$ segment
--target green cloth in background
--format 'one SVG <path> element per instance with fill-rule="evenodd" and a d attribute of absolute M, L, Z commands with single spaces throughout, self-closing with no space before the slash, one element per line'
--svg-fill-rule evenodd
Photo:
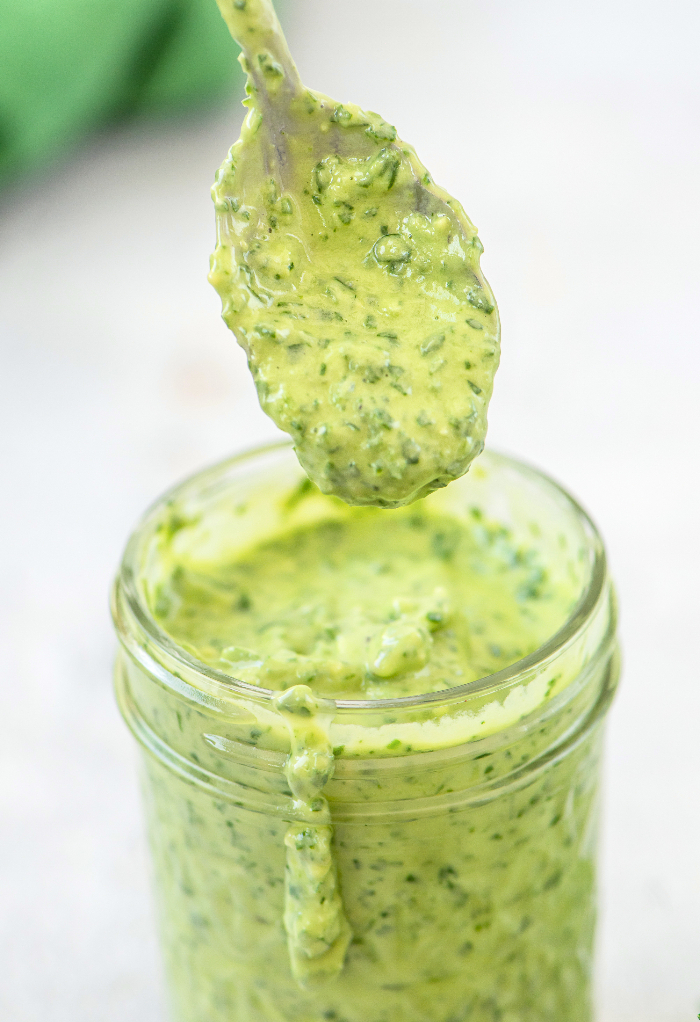
<path fill-rule="evenodd" d="M 242 73 L 236 60 L 238 52 L 213 0 L 0 0 L 0 182 L 51 161 L 100 124 L 137 113 L 176 112 L 242 91 Z"/>

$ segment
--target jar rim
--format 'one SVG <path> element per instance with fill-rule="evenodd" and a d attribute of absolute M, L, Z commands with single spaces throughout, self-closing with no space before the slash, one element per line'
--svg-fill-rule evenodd
<path fill-rule="evenodd" d="M 203 482 L 257 457 L 292 448 L 292 440 L 281 440 L 251 448 L 202 469 L 171 487 L 151 504 L 130 535 L 112 590 L 111 608 L 114 624 L 121 641 L 133 655 L 136 651 L 123 620 L 123 603 L 151 642 L 190 674 L 206 679 L 201 688 L 172 672 L 143 648 L 139 648 L 137 658 L 145 668 L 173 683 L 182 692 L 184 686 L 195 694 L 207 690 L 209 695 L 229 702 L 233 694 L 270 703 L 279 692 L 244 682 L 199 660 L 176 643 L 154 618 L 139 591 L 132 562 L 136 553 L 142 529 L 159 508 L 178 497 L 183 490 L 197 480 Z M 395 698 L 362 700 L 323 698 L 337 712 L 398 710 L 464 701 L 475 695 L 498 691 L 534 669 L 543 667 L 570 645 L 590 618 L 606 590 L 607 576 L 607 559 L 601 535 L 590 515 L 568 491 L 549 475 L 527 462 L 488 448 L 488 458 L 509 465 L 552 489 L 573 513 L 588 544 L 588 552 L 591 559 L 589 579 L 568 617 L 561 627 L 534 651 L 497 672 L 458 686 L 420 694 Z"/>

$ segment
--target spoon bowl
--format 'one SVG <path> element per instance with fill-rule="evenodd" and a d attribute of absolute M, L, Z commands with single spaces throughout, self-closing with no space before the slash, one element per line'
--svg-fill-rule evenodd
<path fill-rule="evenodd" d="M 481 245 L 476 230 L 459 203 L 436 185 L 414 151 L 381 116 L 348 103 L 341 104 L 302 85 L 270 0 L 217 0 L 230 31 L 242 49 L 241 62 L 247 74 L 247 113 L 240 137 L 222 165 L 213 188 L 217 225 L 217 242 L 209 277 L 222 299 L 224 319 L 245 349 L 263 410 L 293 438 L 300 463 L 319 488 L 351 504 L 398 508 L 462 476 L 485 443 L 487 407 L 499 358 L 500 330 L 495 300 L 480 270 Z"/>

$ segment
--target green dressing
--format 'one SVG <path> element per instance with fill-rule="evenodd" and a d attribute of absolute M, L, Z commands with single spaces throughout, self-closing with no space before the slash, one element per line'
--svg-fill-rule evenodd
<path fill-rule="evenodd" d="M 477 507 L 462 519 L 422 504 L 388 513 L 377 509 L 353 509 L 322 495 L 306 481 L 290 496 L 290 517 L 307 501 L 319 517 L 310 525 L 286 530 L 282 519 L 279 534 L 229 561 L 200 561 L 201 523 L 180 521 L 170 548 L 160 553 L 173 564 L 166 578 L 159 584 L 154 607 L 159 621 L 178 644 L 202 661 L 251 684 L 277 691 L 301 683 L 324 695 L 343 699 L 394 698 L 444 690 L 492 674 L 531 653 L 562 625 L 576 597 L 573 581 L 552 581 L 538 552 L 515 541 L 507 527 L 484 517 Z"/>
<path fill-rule="evenodd" d="M 278 506 L 275 535 L 226 556 L 226 535 L 235 533 L 235 514 L 228 527 L 216 517 L 193 515 L 175 504 L 161 528 L 158 546 L 158 573 L 150 587 L 153 614 L 163 629 L 197 660 L 248 684 L 281 692 L 272 703 L 285 723 L 291 750 L 284 769 L 298 817 L 284 835 L 286 857 L 284 918 L 292 974 L 303 990 L 325 985 L 341 974 L 352 935 L 340 892 L 327 787 L 334 773 L 336 756 L 353 755 L 352 740 L 334 748 L 330 735 L 335 707 L 331 699 L 389 699 L 447 690 L 492 674 L 533 652 L 561 627 L 576 602 L 579 578 L 575 570 L 553 577 L 535 543 L 528 547 L 505 526 L 458 499 L 452 514 L 440 495 L 390 513 L 376 508 L 354 508 L 321 493 L 306 479 L 280 499 L 260 497 L 262 502 Z M 401 755 L 413 746 L 398 730 L 389 728 L 380 754 Z M 541 696 L 550 697 L 561 674 L 542 680 Z M 417 744 L 437 741 L 425 732 Z M 249 735 L 255 742 L 263 735 L 256 727 Z"/>
<path fill-rule="evenodd" d="M 264 486 L 232 504 L 225 487 L 171 500 L 158 510 L 136 574 L 145 608 L 135 625 L 124 626 L 118 681 L 123 710 L 141 741 L 156 754 L 147 762 L 153 848 L 159 874 L 166 954 L 178 1020 L 196 1022 L 589 1022 L 598 727 L 616 680 L 613 601 L 603 573 L 598 594 L 561 647 L 543 653 L 579 606 L 598 541 L 562 493 L 518 464 L 488 455 L 458 483 L 484 445 L 487 409 L 499 356 L 499 323 L 494 298 L 480 270 L 481 242 L 460 204 L 435 185 L 414 152 L 382 118 L 302 87 L 269 0 L 218 0 L 225 19 L 244 51 L 249 113 L 213 187 L 218 232 L 209 278 L 223 300 L 223 317 L 246 352 L 262 408 L 292 439 L 306 479 L 280 461 Z M 127 632 L 150 615 L 161 646 L 151 669 L 151 637 L 131 645 Z"/>
<path fill-rule="evenodd" d="M 248 47 L 242 63 L 248 74 L 248 113 L 240 136 L 220 170 L 213 188 L 218 235 L 209 278 L 223 299 L 223 317 L 246 352 L 263 410 L 293 438 L 301 465 L 322 491 L 335 494 L 350 504 L 394 507 L 409 503 L 462 475 L 484 446 L 487 408 L 499 359 L 499 323 L 494 298 L 480 270 L 481 242 L 460 204 L 435 184 L 415 153 L 381 117 L 303 88 L 281 37 L 268 27 L 269 5 L 250 0 L 241 8 L 221 0 L 222 11 L 237 39 Z"/>
<path fill-rule="evenodd" d="M 587 527 L 557 489 L 506 459 L 486 453 L 468 475 L 417 504 L 394 511 L 350 507 L 303 480 L 291 452 L 271 450 L 249 483 L 216 468 L 186 486 L 151 514 L 129 556 L 143 604 L 138 618 L 162 630 L 131 644 L 130 611 L 117 593 L 117 619 L 129 653 L 120 657 L 117 674 L 122 709 L 147 749 L 146 788 L 174 1013 L 178 1022 L 494 1022 L 589 1022 L 599 726 L 616 682 L 614 607 L 606 577 L 593 574 Z M 573 614 L 579 622 L 568 640 L 550 643 Z M 583 614 L 579 600 L 590 583 L 596 593 Z M 506 667 L 521 658 L 512 678 Z"/>

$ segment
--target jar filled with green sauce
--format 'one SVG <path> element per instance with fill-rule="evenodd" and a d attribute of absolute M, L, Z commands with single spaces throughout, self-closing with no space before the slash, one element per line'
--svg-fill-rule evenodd
<path fill-rule="evenodd" d="M 187 1022 L 590 1022 L 599 785 L 603 723 L 619 677 L 614 598 L 601 539 L 586 513 L 556 484 L 527 465 L 487 451 L 465 477 L 411 506 L 395 511 L 348 507 L 310 486 L 289 445 L 283 443 L 239 457 L 200 473 L 168 494 L 147 513 L 129 542 L 114 589 L 113 614 L 120 641 L 115 682 L 122 713 L 143 750 L 143 783 L 172 1018 Z"/>

